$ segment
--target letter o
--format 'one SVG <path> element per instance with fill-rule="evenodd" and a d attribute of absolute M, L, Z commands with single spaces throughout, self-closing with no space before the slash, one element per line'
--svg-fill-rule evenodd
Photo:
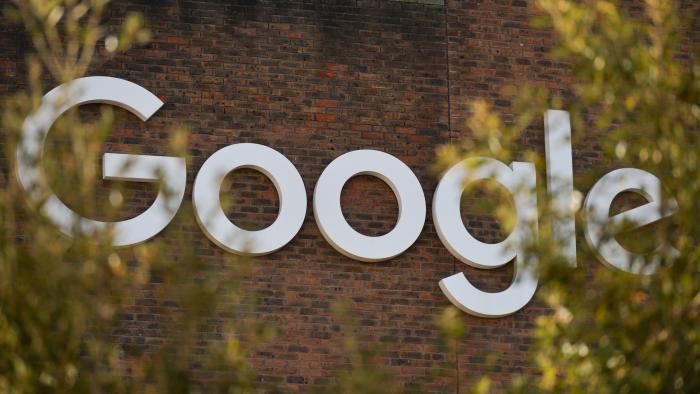
<path fill-rule="evenodd" d="M 294 166 L 285 156 L 273 149 L 262 145 L 249 143 L 241 143 L 228 146 L 217 151 L 205 161 L 196 177 L 193 189 L 193 207 L 198 224 L 209 239 L 226 250 L 237 254 L 248 255 L 262 255 L 274 252 L 288 243 L 297 233 L 301 227 L 305 218 L 307 202 L 306 193 L 302 178 Z M 219 193 L 223 181 L 228 173 L 241 168 L 250 168 L 261 172 L 273 182 L 279 197 L 279 213 L 277 219 L 269 227 L 256 231 L 244 230 L 228 220 L 222 208 Z"/>
<path fill-rule="evenodd" d="M 337 251 L 353 259 L 368 262 L 376 262 L 390 259 L 402 253 L 412 245 L 418 237 L 424 225 L 426 213 L 426 203 L 422 188 L 415 175 L 407 165 L 392 155 L 374 150 L 357 150 L 341 155 L 328 165 L 319 178 L 315 189 L 313 206 L 315 218 L 322 235 Z M 364 235 L 354 230 L 345 220 L 340 203 L 341 192 L 346 182 L 352 177 L 365 174 L 375 176 L 387 183 L 397 197 L 399 212 L 396 226 L 387 234 L 374 237 Z"/>

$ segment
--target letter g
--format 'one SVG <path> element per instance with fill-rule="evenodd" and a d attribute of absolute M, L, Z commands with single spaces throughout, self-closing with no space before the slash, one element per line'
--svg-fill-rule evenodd
<path fill-rule="evenodd" d="M 64 204 L 44 183 L 40 167 L 42 151 L 47 133 L 57 118 L 71 107 L 92 103 L 112 104 L 125 109 L 146 122 L 164 103 L 143 87 L 122 79 L 96 76 L 81 78 L 59 86 L 49 92 L 43 97 L 40 107 L 25 120 L 16 152 L 18 179 L 32 201 L 39 203 L 43 200 L 42 212 L 50 220 L 67 236 L 72 237 L 77 232 L 88 235 L 111 226 L 114 232 L 113 245 L 118 246 L 128 246 L 143 242 L 159 233 L 173 218 L 183 200 L 186 183 L 186 168 L 184 158 L 173 157 L 106 153 L 103 158 L 103 178 L 110 180 L 127 180 L 139 182 L 157 182 L 162 175 L 163 183 L 153 204 L 144 212 L 133 218 L 116 222 L 105 222 L 84 218 Z"/>

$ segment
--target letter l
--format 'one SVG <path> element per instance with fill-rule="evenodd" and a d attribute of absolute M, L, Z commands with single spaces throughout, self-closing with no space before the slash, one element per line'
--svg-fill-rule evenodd
<path fill-rule="evenodd" d="M 573 193 L 573 171 L 571 130 L 570 117 L 568 111 L 554 110 L 547 110 L 544 115 L 545 147 L 547 174 L 547 185 L 551 210 L 554 216 L 551 221 L 553 238 L 561 248 L 561 253 L 571 266 L 577 266 L 576 257 L 575 219 L 572 207 Z"/>

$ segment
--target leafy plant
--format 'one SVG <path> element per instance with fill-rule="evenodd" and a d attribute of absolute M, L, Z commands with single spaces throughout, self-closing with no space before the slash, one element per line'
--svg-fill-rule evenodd
<path fill-rule="evenodd" d="M 520 392 L 610 393 L 693 392 L 700 390 L 700 262 L 697 245 L 700 233 L 694 207 L 700 196 L 697 165 L 700 118 L 700 66 L 692 40 L 692 20 L 682 17 L 673 1 L 647 0 L 639 11 L 610 0 L 571 1 L 567 0 L 537 0 L 545 15 L 537 22 L 557 34 L 553 56 L 569 65 L 573 97 L 566 100 L 540 88 L 520 89 L 515 110 L 518 115 L 513 123 L 504 123 L 483 100 L 473 103 L 469 126 L 476 134 L 475 141 L 444 148 L 439 157 L 443 167 L 468 155 L 496 157 L 508 164 L 515 159 L 535 162 L 540 169 L 545 166 L 539 153 L 516 148 L 518 139 L 534 120 L 539 121 L 546 108 L 566 109 L 572 114 L 574 141 L 599 139 L 606 159 L 586 174 L 578 174 L 576 187 L 586 187 L 605 170 L 620 167 L 641 168 L 660 177 L 668 194 L 678 202 L 679 210 L 673 217 L 627 233 L 622 228 L 616 238 L 633 252 L 659 255 L 662 261 L 656 273 L 647 277 L 602 267 L 593 252 L 579 243 L 578 268 L 571 268 L 562 254 L 562 246 L 552 227 L 551 219 L 565 214 L 546 201 L 540 208 L 540 239 L 528 247 L 537 257 L 540 270 L 539 296 L 553 312 L 537 319 L 533 357 L 541 375 L 529 378 L 523 377 L 512 390 Z M 613 209 L 619 211 L 644 202 L 624 196 L 615 202 Z M 580 210 L 580 191 L 570 207 L 576 212 L 580 228 L 587 219 Z M 494 209 L 504 222 L 513 221 L 512 211 Z"/>
<path fill-rule="evenodd" d="M 271 329 L 252 320 L 243 305 L 241 284 L 250 262 L 230 256 L 218 268 L 197 255 L 180 222 L 171 228 L 166 240 L 156 240 L 127 249 L 114 249 L 111 228 L 89 233 L 78 231 L 72 239 L 61 238 L 54 225 L 38 213 L 46 199 L 27 199 L 16 178 L 16 150 L 25 118 L 39 106 L 46 86 L 56 86 L 81 77 L 99 61 L 147 41 L 150 35 L 140 14 L 129 14 L 115 33 L 103 24 L 107 0 L 17 0 L 5 11 L 8 20 L 23 24 L 34 50 L 27 54 L 27 89 L 5 99 L 2 119 L 5 165 L 0 196 L 0 393 L 44 392 L 255 392 L 256 376 L 248 360 L 249 351 L 258 341 L 272 336 Z M 113 187 L 106 196 L 100 191 L 96 164 L 116 118 L 108 106 L 95 111 L 68 110 L 54 125 L 50 134 L 55 149 L 41 157 L 28 157 L 31 162 L 43 161 L 42 172 L 31 192 L 44 192 L 49 186 L 84 216 L 109 220 L 123 216 L 125 187 Z M 165 327 L 158 325 L 158 343 L 119 343 L 115 337 L 136 298 L 143 291 L 154 292 L 163 303 L 153 308 Z M 171 135 L 169 148 L 175 156 L 186 157 L 187 133 L 178 127 Z M 203 328 L 217 326 L 220 338 L 213 344 L 202 337 Z M 230 318 L 225 325 L 218 320 L 224 310 Z"/>

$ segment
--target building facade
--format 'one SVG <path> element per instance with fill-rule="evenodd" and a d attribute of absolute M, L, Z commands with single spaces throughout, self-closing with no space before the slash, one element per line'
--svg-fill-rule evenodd
<path fill-rule="evenodd" d="M 358 321 L 358 334 L 369 343 L 378 342 L 387 352 L 379 360 L 406 384 L 424 377 L 434 365 L 449 357 L 436 346 L 439 335 L 434 319 L 450 303 L 438 287 L 439 280 L 461 271 L 482 290 L 498 291 L 510 286 L 513 265 L 489 271 L 470 268 L 453 257 L 437 238 L 429 207 L 439 176 L 432 170 L 438 147 L 474 137 L 465 125 L 470 100 L 485 99 L 509 119 L 513 116 L 507 88 L 531 83 L 567 97 L 567 67 L 548 56 L 554 41 L 551 31 L 533 28 L 529 20 L 538 13 L 533 0 L 433 0 L 397 1 L 140 0 L 113 2 L 109 19 L 116 24 L 129 10 L 143 13 L 153 36 L 152 42 L 94 67 L 90 74 L 117 77 L 138 83 L 166 103 L 146 124 L 127 118 L 109 138 L 105 151 L 169 155 L 165 133 L 181 123 L 190 129 L 187 201 L 191 198 L 194 178 L 204 161 L 220 148 L 240 142 L 262 143 L 284 154 L 301 172 L 309 204 L 301 232 L 280 251 L 256 258 L 246 287 L 260 299 L 253 309 L 257 317 L 276 326 L 280 335 L 257 349 L 252 360 L 262 379 L 287 389 L 305 391 L 329 378 L 338 364 L 344 362 L 343 330 L 331 307 L 338 302 L 350 303 Z M 390 260 L 373 264 L 352 260 L 335 251 L 318 231 L 311 206 L 315 184 L 324 168 L 340 154 L 359 149 L 377 149 L 401 159 L 417 175 L 426 197 L 429 212 L 421 236 L 406 252 Z M 534 300 L 516 314 L 494 320 L 463 315 L 470 330 L 453 368 L 463 386 L 488 373 L 499 385 L 533 369 L 528 355 L 534 319 L 547 311 Z M 395 224 L 399 209 L 390 187 L 375 177 L 361 176 L 349 180 L 342 194 L 343 213 L 352 227 L 366 235 L 385 235 Z M 238 170 L 228 176 L 229 186 L 223 192 L 233 196 L 233 206 L 226 212 L 231 220 L 248 229 L 261 229 L 275 221 L 279 202 L 274 186 L 265 176 L 253 170 Z M 160 311 L 168 305 L 158 295 L 156 282 L 136 296 L 116 336 L 120 343 L 141 347 L 156 346 L 163 324 Z M 2 26 L 0 46 L 0 94 L 13 92 L 24 82 L 23 52 L 29 47 L 23 32 L 12 26 Z M 207 239 L 191 216 L 177 222 L 195 243 L 198 253 L 217 265 L 227 253 Z M 472 214 L 466 207 L 462 213 L 465 226 L 480 240 L 494 242 L 503 237 L 492 217 Z M 574 171 L 583 171 L 602 159 L 597 143 L 583 139 L 574 144 Z M 545 152 L 541 122 L 527 130 L 521 146 Z M 147 195 L 127 202 L 132 213 L 143 210 L 153 196 Z M 203 342 L 217 340 L 216 326 L 202 333 Z"/>

